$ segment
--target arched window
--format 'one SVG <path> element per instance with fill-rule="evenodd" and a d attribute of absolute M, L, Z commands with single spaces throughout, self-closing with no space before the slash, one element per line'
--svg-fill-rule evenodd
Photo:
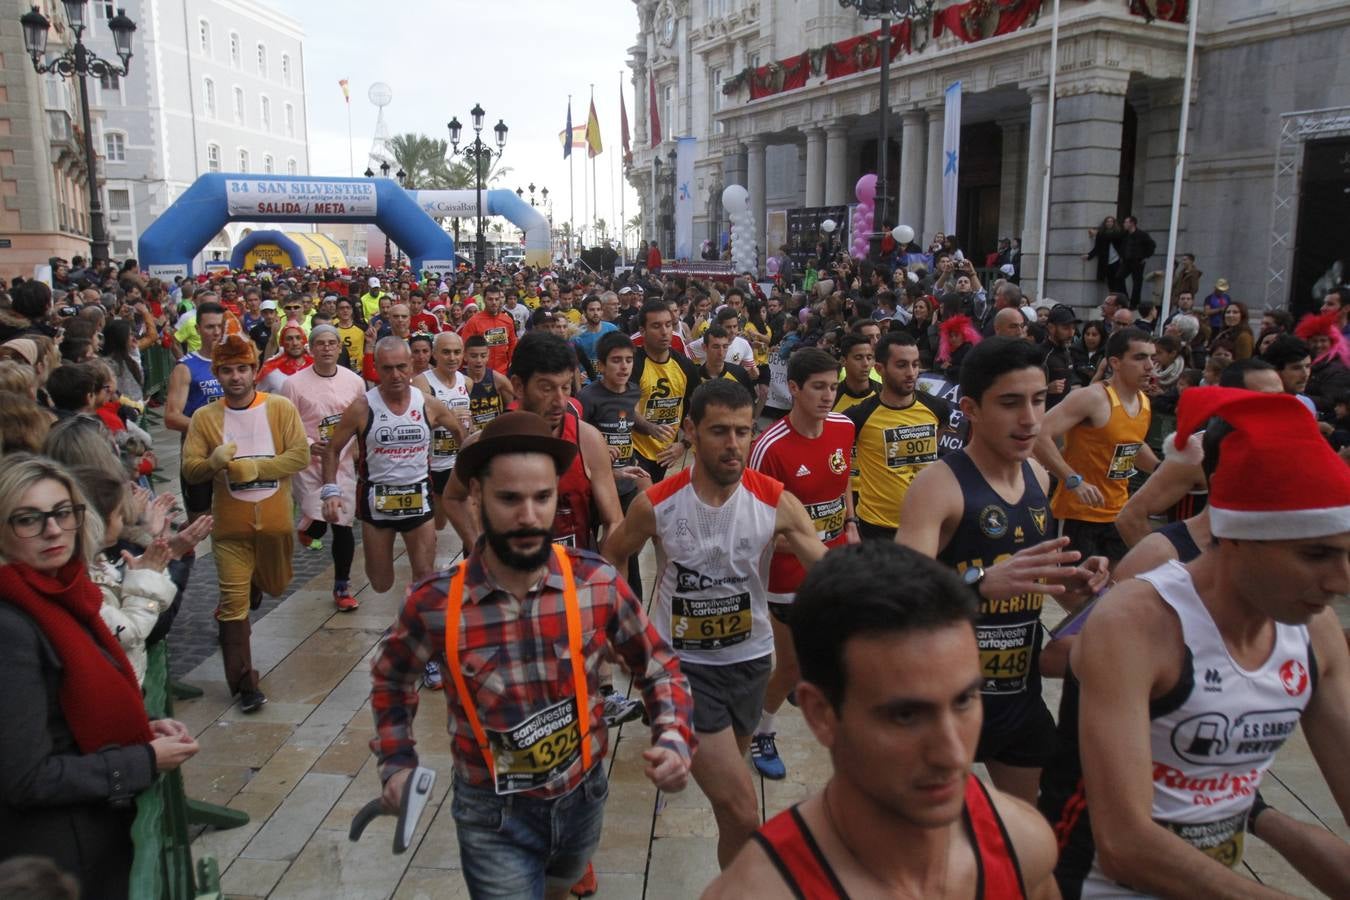
<path fill-rule="evenodd" d="M 283 82 L 285 86 L 290 87 L 292 83 L 291 60 L 289 54 L 283 54 L 281 58 L 281 69 Z"/>
<path fill-rule="evenodd" d="M 260 128 L 265 131 L 270 131 L 271 127 L 271 113 L 270 98 L 264 96 L 260 98 Z"/>
<path fill-rule="evenodd" d="M 249 152 L 245 149 L 240 149 L 238 153 L 238 171 L 242 173 L 247 173 L 249 170 Z"/>
<path fill-rule="evenodd" d="M 106 132 L 104 136 L 105 148 L 105 157 L 108 162 L 124 162 L 126 141 L 123 132 Z"/>
<path fill-rule="evenodd" d="M 264 155 L 263 166 L 263 172 L 266 174 L 275 174 L 274 157 L 270 154 Z"/>
<path fill-rule="evenodd" d="M 213 172 L 220 172 L 222 167 L 221 158 L 221 149 L 219 145 L 212 143 L 207 145 L 207 157 L 208 171 Z"/>
<path fill-rule="evenodd" d="M 258 75 L 263 78 L 267 78 L 267 51 L 265 45 L 260 42 L 257 46 Z"/>
<path fill-rule="evenodd" d="M 199 44 L 202 55 L 211 56 L 211 27 L 208 21 L 204 19 L 199 19 Z"/>
<path fill-rule="evenodd" d="M 284 110 L 284 122 L 286 137 L 295 138 L 295 121 L 294 108 L 292 104 L 286 102 Z"/>
<path fill-rule="evenodd" d="M 207 116 L 215 118 L 217 114 L 216 95 L 214 81 L 208 77 L 203 80 L 203 95 L 204 111 Z"/>
<path fill-rule="evenodd" d="M 237 86 L 233 88 L 233 114 L 236 122 L 242 124 L 245 120 L 245 99 L 244 90 Z"/>
<path fill-rule="evenodd" d="M 229 36 L 229 50 L 230 62 L 233 67 L 237 69 L 241 68 L 241 43 L 239 34 L 236 32 L 231 32 Z"/>
<path fill-rule="evenodd" d="M 298 165 L 296 159 L 292 157 L 287 159 L 287 174 L 293 176 L 298 174 Z"/>

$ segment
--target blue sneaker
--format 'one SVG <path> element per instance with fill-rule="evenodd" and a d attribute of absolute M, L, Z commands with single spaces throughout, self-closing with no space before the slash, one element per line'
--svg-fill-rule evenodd
<path fill-rule="evenodd" d="M 444 686 L 443 677 L 438 665 L 436 662 L 429 660 L 425 665 L 423 680 L 423 685 L 430 690 L 435 691 L 443 690 Z"/>
<path fill-rule="evenodd" d="M 770 733 L 756 734 L 752 739 L 751 750 L 751 756 L 753 764 L 760 775 L 771 780 L 783 780 L 786 775 L 786 768 L 776 748 L 776 733 Z"/>

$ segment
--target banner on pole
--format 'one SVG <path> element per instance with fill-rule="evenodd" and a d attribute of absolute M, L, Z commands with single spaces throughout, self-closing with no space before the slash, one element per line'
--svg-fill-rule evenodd
<path fill-rule="evenodd" d="M 692 245 L 693 235 L 694 199 L 692 194 L 696 146 L 696 137 L 679 137 L 676 143 L 675 196 L 675 259 L 688 260 L 694 258 Z"/>
<path fill-rule="evenodd" d="M 960 148 L 962 83 L 957 81 L 947 87 L 945 94 L 943 161 L 943 221 L 945 234 L 955 233 L 957 226 L 957 207 L 959 176 L 959 156 Z"/>

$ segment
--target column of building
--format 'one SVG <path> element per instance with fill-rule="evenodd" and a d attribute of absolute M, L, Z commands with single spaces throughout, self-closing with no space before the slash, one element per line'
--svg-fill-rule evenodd
<path fill-rule="evenodd" d="M 1095 226 L 1107 215 L 1115 215 L 1118 202 L 1122 128 L 1128 73 L 1093 72 L 1060 86 L 1056 103 L 1054 148 L 1051 165 L 1051 201 L 1046 252 L 1047 260 L 1046 295 L 1088 308 L 1100 303 L 1102 290 L 1095 282 L 1095 268 L 1080 260 L 1087 241 L 1086 228 Z"/>
<path fill-rule="evenodd" d="M 1022 284 L 1024 290 L 1034 291 L 1036 275 L 1041 251 L 1040 230 L 1046 159 L 1046 146 L 1045 141 L 1048 110 L 1048 87 L 1039 86 L 1029 89 L 1030 103 L 1030 117 L 1028 129 L 1028 148 L 1026 165 L 1024 217 L 1021 224 L 1022 250 L 1021 262 Z"/>
<path fill-rule="evenodd" d="M 828 206 L 844 205 L 851 201 L 848 182 L 848 142 L 847 127 L 843 122 L 836 120 L 826 124 L 825 179 L 824 204 Z"/>
<path fill-rule="evenodd" d="M 766 202 L 765 191 L 766 187 L 765 168 L 765 143 L 761 137 L 750 137 L 744 141 L 746 153 L 746 187 L 749 194 L 750 205 L 758 242 L 759 257 L 763 259 Z"/>
<path fill-rule="evenodd" d="M 1020 237 L 1022 211 L 1026 201 L 1024 194 L 1024 179 L 1026 160 L 1027 124 L 1025 117 L 1020 112 L 998 120 L 1002 133 L 999 223 L 998 233 L 1000 239 Z"/>
<path fill-rule="evenodd" d="M 926 154 L 923 111 L 915 109 L 904 112 L 901 117 L 900 175 L 898 215 L 897 224 L 909 225 L 916 233 L 916 241 L 923 241 L 919 233 L 923 227 L 925 183 L 924 178 Z"/>
<path fill-rule="evenodd" d="M 916 238 L 925 249 L 935 233 L 944 231 L 943 210 L 943 187 L 944 107 L 940 105 L 927 110 L 928 123 L 927 130 L 927 160 L 931 161 L 926 167 L 926 190 L 924 206 L 924 219 L 922 231 Z"/>

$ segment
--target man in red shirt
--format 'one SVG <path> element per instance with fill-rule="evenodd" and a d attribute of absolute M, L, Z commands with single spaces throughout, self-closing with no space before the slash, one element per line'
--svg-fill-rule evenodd
<path fill-rule="evenodd" d="M 422 333 L 432 335 L 439 333 L 442 328 L 441 324 L 434 314 L 424 311 L 425 298 L 421 290 L 415 290 L 410 293 L 409 302 L 411 316 L 410 320 L 411 332 L 416 333 Z"/>
<path fill-rule="evenodd" d="M 662 257 L 656 241 L 652 241 L 649 246 L 646 259 L 646 265 L 650 274 L 659 275 L 662 267 Z"/>
<path fill-rule="evenodd" d="M 850 418 L 832 411 L 838 386 L 836 358 L 824 351 L 809 347 L 795 352 L 788 362 L 787 384 L 792 397 L 791 412 L 760 434 L 750 456 L 749 466 L 779 481 L 802 502 L 821 540 L 830 548 L 860 541 L 848 479 L 856 430 Z M 776 780 L 783 779 L 787 772 L 776 748 L 774 716 L 801 677 L 786 616 L 806 571 L 791 552 L 776 552 L 772 557 L 768 585 L 768 597 L 774 635 L 775 667 L 766 689 L 763 714 L 751 745 L 752 760 L 762 776 Z"/>
<path fill-rule="evenodd" d="M 505 375 L 517 342 L 515 323 L 512 316 L 502 310 L 503 291 L 499 283 L 493 282 L 485 287 L 483 293 L 483 308 L 467 320 L 458 333 L 466 340 L 473 335 L 482 335 L 486 341 L 489 349 L 489 366 Z"/>

